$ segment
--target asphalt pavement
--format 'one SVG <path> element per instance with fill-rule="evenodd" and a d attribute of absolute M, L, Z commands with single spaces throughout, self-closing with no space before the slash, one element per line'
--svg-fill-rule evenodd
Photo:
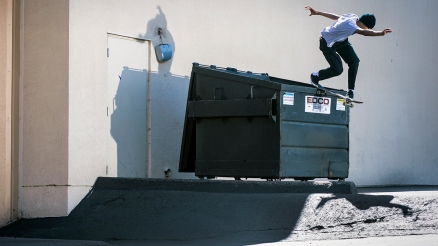
<path fill-rule="evenodd" d="M 88 207 L 93 207 L 93 214 L 86 214 L 84 223 L 94 223 L 102 218 L 102 214 L 107 212 L 104 208 L 113 210 L 118 207 L 131 210 L 137 207 L 126 207 L 127 202 L 135 203 L 141 202 L 154 209 L 152 218 L 148 214 L 152 211 L 146 211 L 142 214 L 152 225 L 158 227 L 162 237 L 154 239 L 150 237 L 136 238 L 109 237 L 103 235 L 97 240 L 90 236 L 88 240 L 78 240 L 73 236 L 69 238 L 53 238 L 52 234 L 43 233 L 46 227 L 48 232 L 64 230 L 68 233 L 81 233 L 85 235 L 99 234 L 100 224 L 94 229 L 78 223 L 80 230 L 70 231 L 60 222 L 62 218 L 56 218 L 37 228 L 32 233 L 32 223 L 22 227 L 24 237 L 0 237 L 0 245 L 91 245 L 170 245 L 290 245 L 295 246 L 308 245 L 395 245 L 399 246 L 410 245 L 438 245 L 438 186 L 394 186 L 392 187 L 375 187 L 357 188 L 358 194 L 315 193 L 311 194 L 260 194 L 256 192 L 251 194 L 231 194 L 227 192 L 214 194 L 204 191 L 183 192 L 180 198 L 181 192 L 158 192 L 150 191 L 146 194 L 133 193 L 122 195 L 113 193 L 95 194 L 96 200 L 89 199 Z M 216 231 L 206 231 L 204 227 L 215 223 Z M 115 224 L 117 230 L 122 231 L 124 226 Z M 180 228 L 195 223 L 197 227 Z M 91 230 L 90 234 L 85 234 L 83 230 Z M 250 216 L 256 214 L 265 214 L 266 216 Z M 200 230 L 194 232 L 187 236 L 190 230 Z M 139 222 L 132 218 L 128 219 L 134 223 Z M 49 235 L 39 239 L 37 235 Z M 104 223 L 121 218 L 115 217 Z M 138 235 L 138 230 L 134 228 L 133 233 Z M 288 210 L 298 210 L 298 213 L 293 213 Z M 147 227 L 147 231 L 152 231 L 153 227 Z M 202 208 L 192 206 L 203 204 Z M 122 209 L 115 213 L 123 213 Z M 185 216 L 179 217 L 184 212 Z M 185 206 L 173 206 L 183 204 Z M 165 212 L 169 215 L 161 215 Z M 158 225 L 158 221 L 164 225 Z M 181 233 L 174 231 L 179 229 Z M 97 201 L 102 200 L 100 205 Z"/>

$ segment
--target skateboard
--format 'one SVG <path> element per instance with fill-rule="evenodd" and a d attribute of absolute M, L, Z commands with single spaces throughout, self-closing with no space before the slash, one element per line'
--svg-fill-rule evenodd
<path fill-rule="evenodd" d="M 355 107 L 353 103 L 361 104 L 364 102 L 356 100 L 350 98 L 346 96 L 335 92 L 331 90 L 326 88 L 319 84 L 315 85 L 316 84 L 310 83 L 317 88 L 316 94 L 319 96 L 325 96 L 327 93 L 337 97 L 345 99 L 345 101 L 343 104 L 344 106 L 348 106 L 351 108 Z"/>

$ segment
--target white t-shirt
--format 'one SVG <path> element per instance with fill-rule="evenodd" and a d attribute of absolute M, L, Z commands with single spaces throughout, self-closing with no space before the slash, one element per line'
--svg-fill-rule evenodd
<path fill-rule="evenodd" d="M 356 22 L 359 18 L 357 15 L 353 14 L 343 14 L 333 25 L 325 28 L 323 30 L 321 33 L 322 37 L 326 40 L 327 44 L 328 47 L 332 47 L 332 45 L 336 42 L 344 41 L 345 40 L 351 35 L 359 28 L 356 24 Z"/>

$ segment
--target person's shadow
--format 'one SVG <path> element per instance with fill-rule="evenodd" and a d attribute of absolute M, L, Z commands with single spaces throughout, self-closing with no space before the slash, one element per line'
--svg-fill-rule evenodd
<path fill-rule="evenodd" d="M 372 195 L 364 195 L 358 194 L 353 196 L 351 195 L 337 195 L 330 197 L 323 197 L 317 207 L 317 209 L 324 207 L 324 205 L 330 201 L 338 199 L 342 199 L 342 198 L 347 200 L 354 206 L 358 209 L 363 210 L 367 210 L 373 207 L 380 207 L 395 208 L 400 209 L 403 213 L 404 217 L 413 215 L 412 210 L 410 207 L 398 204 L 392 203 L 391 202 L 394 198 L 394 196 L 388 195 L 380 195 L 376 196 Z"/>
<path fill-rule="evenodd" d="M 152 19 L 148 21 L 145 34 L 139 34 L 140 38 L 150 39 L 153 47 L 153 49 L 158 45 L 162 43 L 166 44 L 170 44 L 172 47 L 172 59 L 162 62 L 158 64 L 158 74 L 162 75 L 167 76 L 169 75 L 176 49 L 175 48 L 175 43 L 171 33 L 170 32 L 167 27 L 167 21 L 166 16 L 162 10 L 160 6 L 157 6 L 159 13 Z M 153 50 L 151 56 L 156 59 L 155 51 Z"/>

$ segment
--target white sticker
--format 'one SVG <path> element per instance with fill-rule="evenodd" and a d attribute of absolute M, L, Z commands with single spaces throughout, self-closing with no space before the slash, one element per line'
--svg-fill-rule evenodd
<path fill-rule="evenodd" d="M 283 96 L 283 105 L 294 105 L 294 93 L 289 92 L 285 92 Z"/>
<path fill-rule="evenodd" d="M 306 96 L 305 99 L 305 112 L 311 113 L 330 114 L 330 112 L 331 98 L 321 97 L 310 96 Z"/>
<path fill-rule="evenodd" d="M 346 100 L 341 98 L 337 98 L 336 110 L 343 111 L 345 111 L 345 107 L 344 102 L 345 104 Z"/>

